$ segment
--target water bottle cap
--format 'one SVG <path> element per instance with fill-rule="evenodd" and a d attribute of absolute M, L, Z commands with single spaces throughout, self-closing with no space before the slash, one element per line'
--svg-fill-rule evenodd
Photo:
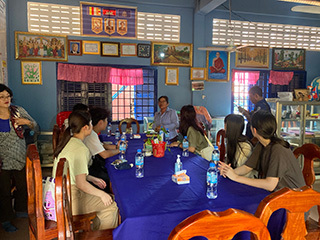
<path fill-rule="evenodd" d="M 141 149 L 137 149 L 137 152 L 140 153 L 141 153 Z"/>
<path fill-rule="evenodd" d="M 187 139 L 187 136 L 184 136 L 184 139 Z"/>
<path fill-rule="evenodd" d="M 124 141 L 125 141 L 124 137 L 122 137 L 121 140 Z"/>
<path fill-rule="evenodd" d="M 210 162 L 209 167 L 215 167 L 215 163 L 214 162 Z"/>
<path fill-rule="evenodd" d="M 218 150 L 218 146 L 214 146 L 214 149 L 217 150 Z"/>

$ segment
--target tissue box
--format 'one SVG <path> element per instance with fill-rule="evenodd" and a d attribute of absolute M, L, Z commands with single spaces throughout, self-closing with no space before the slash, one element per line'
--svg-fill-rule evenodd
<path fill-rule="evenodd" d="M 184 171 L 177 172 L 176 174 L 172 175 L 172 181 L 180 185 L 181 184 L 186 184 L 190 183 L 190 177 L 186 174 L 186 170 L 182 170 Z"/>

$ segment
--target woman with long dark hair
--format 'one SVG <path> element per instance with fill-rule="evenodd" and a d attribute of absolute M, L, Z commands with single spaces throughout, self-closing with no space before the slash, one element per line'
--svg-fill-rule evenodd
<path fill-rule="evenodd" d="M 54 157 L 53 176 L 55 176 L 58 163 L 61 158 L 66 158 L 69 164 L 71 185 L 72 207 L 73 216 L 74 215 L 84 214 L 92 212 L 97 212 L 97 221 L 94 221 L 94 229 L 105 229 L 114 228 L 117 226 L 118 214 L 118 209 L 116 203 L 113 201 L 112 196 L 101 190 L 106 187 L 106 183 L 102 179 L 91 176 L 88 172 L 88 164 L 90 160 L 90 152 L 83 142 L 84 138 L 90 135 L 92 130 L 92 125 L 90 115 L 88 112 L 82 111 L 74 111 L 69 116 L 69 125 L 65 131 L 54 153 Z M 91 182 L 100 188 L 99 189 L 88 183 Z"/>
<path fill-rule="evenodd" d="M 227 141 L 227 150 L 226 163 L 231 164 L 231 168 L 236 168 L 243 165 L 248 159 L 252 152 L 252 144 L 248 141 L 247 137 L 242 134 L 244 130 L 244 118 L 240 115 L 234 114 L 230 114 L 225 117 L 224 121 Z M 255 174 L 255 171 L 252 171 L 244 176 L 253 178 Z"/>
<path fill-rule="evenodd" d="M 276 136 L 277 125 L 275 117 L 269 112 L 261 110 L 254 113 L 251 119 L 251 130 L 253 134 L 259 141 L 254 149 L 252 154 L 243 166 L 241 166 L 234 169 L 228 164 L 221 162 L 219 164 L 219 168 L 222 175 L 231 179 L 237 182 L 264 189 L 271 191 L 275 191 L 284 187 L 295 188 L 299 188 L 305 185 L 305 182 L 302 173 L 302 171 L 297 160 L 290 149 L 289 143 L 281 139 Z M 253 179 L 242 176 L 248 173 L 253 169 L 258 171 L 259 174 L 258 179 Z"/>
<path fill-rule="evenodd" d="M 186 105 L 181 108 L 180 115 L 180 120 L 179 133 L 182 137 L 180 137 L 179 141 L 175 142 L 174 142 L 169 146 L 177 147 L 181 147 L 182 149 L 182 141 L 184 136 L 187 136 L 187 138 L 189 142 L 189 151 L 192 152 L 198 152 L 198 153 L 205 148 L 208 147 L 208 143 L 205 137 L 203 129 L 200 127 L 196 118 L 196 113 L 194 107 L 191 105 Z"/>

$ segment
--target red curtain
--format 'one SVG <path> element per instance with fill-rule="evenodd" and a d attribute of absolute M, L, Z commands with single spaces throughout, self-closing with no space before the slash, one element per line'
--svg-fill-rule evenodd
<path fill-rule="evenodd" d="M 112 84 L 125 85 L 142 85 L 143 83 L 143 73 L 142 69 L 124 69 L 112 68 L 110 74 L 110 81 Z"/>
<path fill-rule="evenodd" d="M 292 79 L 294 73 L 292 72 L 286 72 L 274 71 L 270 71 L 269 82 L 270 83 L 278 85 L 288 85 Z"/>
<path fill-rule="evenodd" d="M 247 71 L 233 70 L 232 73 L 232 81 L 233 81 L 237 80 L 239 83 L 246 84 L 251 84 L 255 85 L 257 81 L 258 80 L 260 75 L 260 71 Z"/>

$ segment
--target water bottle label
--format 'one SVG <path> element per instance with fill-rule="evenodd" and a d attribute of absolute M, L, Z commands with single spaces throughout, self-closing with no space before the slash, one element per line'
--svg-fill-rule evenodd
<path fill-rule="evenodd" d="M 208 171 L 207 176 L 207 182 L 211 184 L 216 184 L 217 182 L 217 175 L 213 173 L 209 173 Z"/>
<path fill-rule="evenodd" d="M 182 146 L 183 144 L 183 148 L 188 148 L 189 146 L 188 142 L 186 141 L 184 142 L 183 142 Z"/>
<path fill-rule="evenodd" d="M 124 143 L 120 144 L 119 148 L 120 152 L 122 152 L 126 151 L 126 144 L 122 144 Z"/>
<path fill-rule="evenodd" d="M 144 161 L 143 162 L 143 157 L 136 157 L 135 160 L 135 165 L 138 166 L 142 166 Z"/>

